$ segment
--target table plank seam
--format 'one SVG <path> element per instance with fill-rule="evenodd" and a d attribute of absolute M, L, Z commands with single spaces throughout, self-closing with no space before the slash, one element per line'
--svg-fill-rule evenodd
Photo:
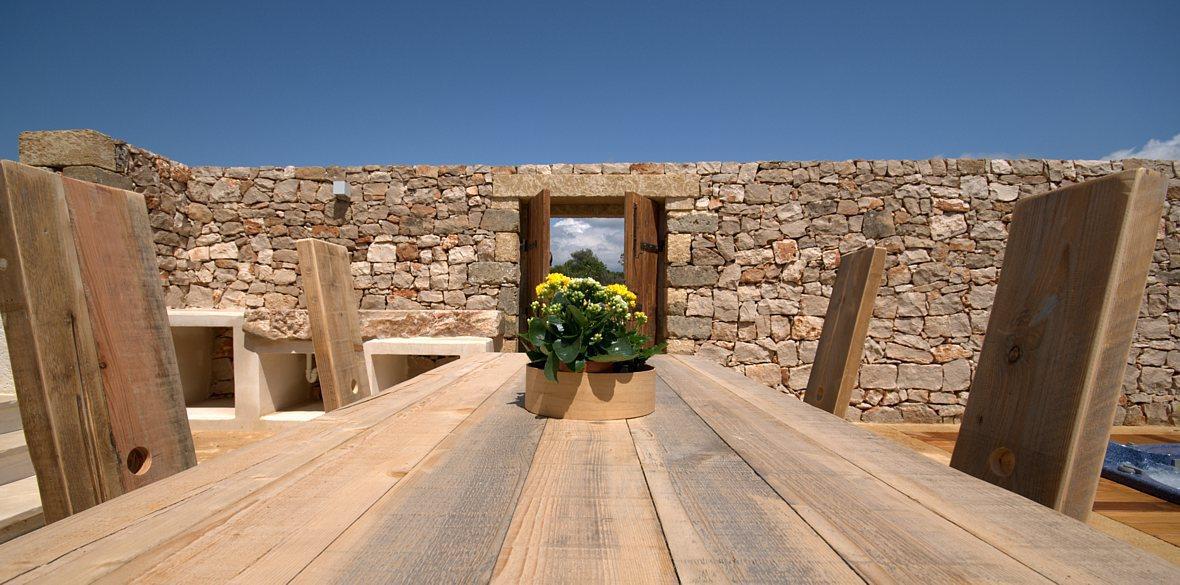
<path fill-rule="evenodd" d="M 976 529 L 950 513 L 907 492 L 893 479 L 879 475 L 863 465 L 851 459 L 843 457 L 840 453 L 808 438 L 811 443 L 840 457 L 861 471 L 897 492 L 916 504 L 964 531 L 1002 554 L 1053 583 L 1061 580 L 1046 573 L 1047 568 L 1039 568 L 1010 551 L 1011 547 L 980 530 Z M 695 364 L 692 359 L 681 359 L 689 356 L 675 356 L 674 359 L 709 379 L 734 396 L 785 425 L 790 426 L 790 421 L 745 397 L 734 389 L 734 384 Z M 1094 534 L 1111 543 L 1118 545 L 1125 544 L 1105 534 L 1091 529 Z M 944 505 L 952 509 L 958 508 L 959 504 L 941 499 Z M 1061 563 L 1055 559 L 1049 559 L 1050 562 Z M 1029 551 L 1030 559 L 1036 554 Z M 863 429 L 855 429 L 859 431 L 868 432 Z M 1130 549 L 1137 553 L 1139 549 Z M 806 433 L 798 432 L 806 437 Z M 831 416 L 829 412 L 824 416 Z"/>

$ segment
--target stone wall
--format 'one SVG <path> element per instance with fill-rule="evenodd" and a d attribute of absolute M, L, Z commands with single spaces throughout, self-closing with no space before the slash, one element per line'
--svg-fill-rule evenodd
<path fill-rule="evenodd" d="M 495 192 L 497 177 L 533 175 L 527 185 L 556 181 L 569 188 L 571 175 L 602 176 L 595 184 L 609 183 L 610 176 L 671 175 L 697 187 L 685 196 L 666 194 L 669 352 L 700 353 L 760 381 L 797 394 L 805 387 L 840 254 L 872 243 L 888 249 L 887 274 L 877 302 L 851 418 L 872 421 L 953 422 L 961 415 L 995 291 L 1011 209 L 1018 198 L 1143 164 L 1169 176 L 1169 191 L 1116 424 L 1173 424 L 1180 367 L 1180 163 L 1172 161 L 950 160 L 809 162 L 596 164 L 315 167 L 189 167 L 119 141 L 98 142 L 113 154 L 72 161 L 52 156 L 50 132 L 22 135 L 22 161 L 78 173 L 85 160 L 99 160 L 115 178 L 98 176 L 90 180 L 122 181 L 148 197 L 164 285 L 170 306 L 290 309 L 302 304 L 294 240 L 311 236 L 345 245 L 353 254 L 353 273 L 363 309 L 498 309 L 505 314 L 506 330 L 514 330 L 518 291 L 519 201 Z M 331 194 L 332 179 L 351 183 L 352 200 L 340 203 Z M 27 158 L 26 141 L 38 145 Z"/>

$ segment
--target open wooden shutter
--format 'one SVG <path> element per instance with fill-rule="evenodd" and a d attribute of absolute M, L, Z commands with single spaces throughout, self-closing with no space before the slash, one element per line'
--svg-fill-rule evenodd
<path fill-rule="evenodd" d="M 529 306 L 534 299 L 536 286 L 542 282 L 549 271 L 551 261 L 550 242 L 550 191 L 546 188 L 523 204 L 522 222 L 521 265 L 522 272 L 520 297 L 522 302 L 518 327 L 523 331 L 526 326 L 529 313 Z"/>
<path fill-rule="evenodd" d="M 624 271 L 626 284 L 637 296 L 637 310 L 645 312 L 650 318 L 641 331 L 653 342 L 658 341 L 658 327 L 661 251 L 658 219 L 653 201 L 632 192 L 626 192 L 624 203 Z"/>

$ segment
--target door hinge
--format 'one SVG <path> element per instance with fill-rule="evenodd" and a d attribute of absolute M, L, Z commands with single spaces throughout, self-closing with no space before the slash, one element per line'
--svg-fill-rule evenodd
<path fill-rule="evenodd" d="M 531 242 L 522 242 L 520 245 L 520 249 L 522 252 L 526 252 L 529 250 L 537 247 L 537 241 L 533 241 Z"/>
<path fill-rule="evenodd" d="M 640 249 L 647 252 L 658 253 L 664 250 L 662 244 L 658 244 L 645 242 L 640 244 Z"/>

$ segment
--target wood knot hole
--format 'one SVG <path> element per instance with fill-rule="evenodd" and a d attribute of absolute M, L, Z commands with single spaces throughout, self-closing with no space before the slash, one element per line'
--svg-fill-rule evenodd
<path fill-rule="evenodd" d="M 1015 363 L 1020 359 L 1022 355 L 1022 351 L 1020 347 L 1014 344 L 1009 350 L 1007 355 L 1007 359 L 1008 363 Z"/>
<path fill-rule="evenodd" d="M 151 454 L 147 448 L 140 446 L 132 449 L 128 454 L 126 458 L 126 464 L 129 471 L 135 475 L 143 475 L 148 471 L 151 465 Z"/>
<path fill-rule="evenodd" d="M 1001 477 L 1009 477 L 1014 470 L 1016 463 L 1016 454 L 1006 447 L 999 447 L 991 452 L 988 458 L 988 467 L 992 473 Z"/>

